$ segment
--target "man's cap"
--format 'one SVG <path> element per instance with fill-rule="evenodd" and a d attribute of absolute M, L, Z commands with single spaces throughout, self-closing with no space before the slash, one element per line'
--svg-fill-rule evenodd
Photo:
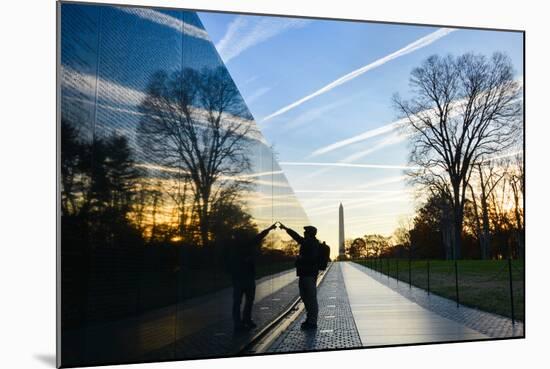
<path fill-rule="evenodd" d="M 317 232 L 317 228 L 313 226 L 304 226 L 304 230 L 307 232 L 310 232 L 314 234 L 314 236 Z"/>

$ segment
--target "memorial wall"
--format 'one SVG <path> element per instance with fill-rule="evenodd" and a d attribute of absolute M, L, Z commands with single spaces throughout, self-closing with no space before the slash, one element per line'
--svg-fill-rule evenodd
<path fill-rule="evenodd" d="M 71 4 L 60 4 L 60 34 L 61 238 L 62 359 L 65 366 L 136 362 L 146 360 L 165 360 L 234 355 L 250 339 L 254 331 L 236 336 L 233 330 L 231 272 L 235 244 L 256 237 L 260 231 L 279 221 L 299 231 L 309 222 L 268 145 L 195 12 L 141 8 Z M 256 295 L 253 314 L 260 330 L 292 302 L 298 292 L 293 264 L 297 246 L 283 231 L 271 231 L 255 251 Z"/>

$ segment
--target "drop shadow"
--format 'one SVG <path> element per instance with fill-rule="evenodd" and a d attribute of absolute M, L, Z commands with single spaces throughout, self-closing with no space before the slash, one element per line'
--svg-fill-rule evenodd
<path fill-rule="evenodd" d="M 50 367 L 56 368 L 56 355 L 54 354 L 34 354 L 33 356 L 36 360 L 41 362 L 45 364 Z"/>

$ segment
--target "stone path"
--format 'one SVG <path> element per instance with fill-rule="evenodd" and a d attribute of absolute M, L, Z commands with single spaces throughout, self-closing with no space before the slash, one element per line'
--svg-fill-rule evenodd
<path fill-rule="evenodd" d="M 491 338 L 501 338 L 522 337 L 524 334 L 524 326 L 522 322 L 512 323 L 511 319 L 487 312 L 461 305 L 457 309 L 456 302 L 433 294 L 429 294 L 424 290 L 413 286 L 409 288 L 408 284 L 403 282 L 397 283 L 396 279 L 390 278 L 364 266 L 354 263 L 350 263 L 354 268 L 413 302 L 426 309 L 436 313 L 441 316 L 466 326 L 484 334 Z"/>
<path fill-rule="evenodd" d="M 498 338 L 522 337 L 524 332 L 522 323 L 512 324 L 510 319 L 460 305 L 458 309 L 455 302 L 402 283 L 356 263 L 348 262 L 333 263 L 318 288 L 319 314 L 317 331 L 302 331 L 299 326 L 305 319 L 304 312 L 270 345 L 266 352 L 292 352 L 433 342 L 444 342 Z M 294 302 L 298 294 L 298 283 L 294 269 L 258 280 L 253 315 L 258 327 L 251 331 L 237 334 L 233 332 L 231 313 L 231 287 L 215 293 L 117 322 L 88 328 L 85 337 L 99 344 L 86 345 L 86 356 L 94 363 L 124 362 L 155 361 L 213 357 L 234 356 L 262 329 L 274 320 Z"/>
<path fill-rule="evenodd" d="M 365 272 L 365 268 L 350 262 L 342 263 L 342 270 L 349 297 L 349 301 L 355 322 L 364 346 L 378 346 L 421 343 L 449 342 L 469 340 L 487 339 L 489 337 L 456 321 L 448 319 L 430 310 L 426 309 L 378 281 Z"/>
<path fill-rule="evenodd" d="M 334 264 L 318 288 L 319 314 L 318 331 L 302 331 L 299 326 L 305 319 L 304 312 L 274 342 L 266 352 L 290 352 L 359 347 L 369 347 L 421 343 L 453 342 L 518 337 L 523 337 L 523 324 L 520 322 L 513 325 L 511 319 L 461 305 L 457 307 L 454 301 L 435 295 L 405 283 L 398 283 L 394 278 L 390 278 L 366 267 L 352 262 L 339 262 Z"/>
<path fill-rule="evenodd" d="M 305 319 L 305 313 L 301 314 L 299 318 L 278 338 L 268 350 L 268 352 L 289 352 L 358 347 L 362 346 L 360 337 L 356 327 L 350 306 L 341 268 L 342 263 L 334 263 L 318 288 L 318 298 L 319 308 L 318 329 L 314 331 L 305 331 L 300 329 L 300 325 Z"/>

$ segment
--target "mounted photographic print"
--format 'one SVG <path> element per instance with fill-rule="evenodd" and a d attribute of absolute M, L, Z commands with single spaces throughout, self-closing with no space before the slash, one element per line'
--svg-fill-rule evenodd
<path fill-rule="evenodd" d="M 524 337 L 525 226 L 524 221 L 524 31 L 201 11 L 184 9 L 60 2 L 58 6 L 58 225 L 58 366 L 70 367 L 426 344 Z"/>

